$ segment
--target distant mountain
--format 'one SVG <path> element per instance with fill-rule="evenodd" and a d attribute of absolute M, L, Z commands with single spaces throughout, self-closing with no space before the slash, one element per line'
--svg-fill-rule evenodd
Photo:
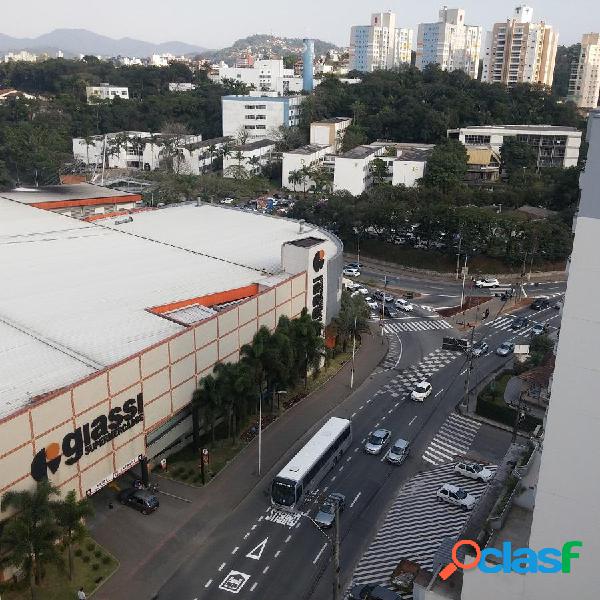
<path fill-rule="evenodd" d="M 129 38 L 115 39 L 83 29 L 58 29 L 35 38 L 14 38 L 0 33 L 0 52 L 27 50 L 34 52 L 43 52 L 54 53 L 61 49 L 67 58 L 83 54 L 87 54 L 107 56 L 127 56 L 146 57 L 156 53 L 171 53 L 176 55 L 189 54 L 198 54 L 206 51 L 206 48 L 176 41 L 165 42 L 157 44 Z"/>
<path fill-rule="evenodd" d="M 276 56 L 297 55 L 301 54 L 303 47 L 303 42 L 302 38 L 286 38 L 273 35 L 258 34 L 246 37 L 235 41 L 232 46 L 218 50 L 206 51 L 201 54 L 204 57 L 214 61 L 231 61 L 238 57 L 244 51 L 248 50 L 255 56 L 261 55 L 266 56 Z M 315 51 L 316 55 L 324 54 L 331 50 L 335 50 L 339 48 L 335 45 L 321 40 L 315 39 Z"/>

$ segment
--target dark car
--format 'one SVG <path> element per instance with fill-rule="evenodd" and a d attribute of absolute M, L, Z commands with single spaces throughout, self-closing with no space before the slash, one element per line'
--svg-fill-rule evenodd
<path fill-rule="evenodd" d="M 147 515 L 156 510 L 159 506 L 159 502 L 158 498 L 148 491 L 143 489 L 130 488 L 120 491 L 118 498 L 121 503 L 132 507 L 146 515 Z"/>
<path fill-rule="evenodd" d="M 528 318 L 524 317 L 518 317 L 513 320 L 511 327 L 514 330 L 518 330 L 523 328 L 527 326 L 529 322 Z"/>
<path fill-rule="evenodd" d="M 531 309 L 537 311 L 549 308 L 550 306 L 550 300 L 547 298 L 536 298 L 532 303 L 530 306 Z"/>
<path fill-rule="evenodd" d="M 357 584 L 352 587 L 349 594 L 349 600 L 401 600 L 401 596 L 398 594 L 378 584 L 371 583 L 369 584 Z"/>
<path fill-rule="evenodd" d="M 385 298 L 385 302 L 392 302 L 395 298 L 389 294 L 384 292 L 380 290 L 376 290 L 372 295 L 378 300 L 383 301 Z"/>
<path fill-rule="evenodd" d="M 321 528 L 328 528 L 334 525 L 335 520 L 336 504 L 339 506 L 339 513 L 343 512 L 345 505 L 345 495 L 338 493 L 332 493 L 327 498 L 323 504 L 319 508 L 314 520 Z"/>
<path fill-rule="evenodd" d="M 473 347 L 471 352 L 473 357 L 478 357 L 483 355 L 487 353 L 489 349 L 489 345 L 484 341 L 478 341 Z"/>
<path fill-rule="evenodd" d="M 388 317 L 388 318 L 395 319 L 399 317 L 399 315 L 398 311 L 393 308 L 394 307 L 387 304 L 385 304 L 384 307 L 384 315 Z"/>

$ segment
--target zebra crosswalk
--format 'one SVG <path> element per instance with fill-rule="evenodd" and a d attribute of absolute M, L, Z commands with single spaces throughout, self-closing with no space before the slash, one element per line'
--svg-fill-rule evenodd
<path fill-rule="evenodd" d="M 465 478 L 454 471 L 455 463 L 450 463 L 416 475 L 407 482 L 401 489 L 376 536 L 360 560 L 354 572 L 352 584 L 375 583 L 386 586 L 390 584 L 390 576 L 402 558 L 417 562 L 424 569 L 432 570 L 434 556 L 440 544 L 445 538 L 457 536 L 463 528 L 468 518 L 468 514 L 460 508 L 440 502 L 435 495 L 443 483 L 451 483 L 459 486 L 479 499 L 485 490 L 486 483 Z M 495 471 L 496 466 L 487 466 L 490 470 Z M 412 597 L 408 595 L 402 598 Z"/>
<path fill-rule="evenodd" d="M 422 456 L 423 460 L 434 465 L 439 465 L 454 460 L 456 455 L 466 454 L 470 447 L 481 425 L 481 423 L 460 415 L 451 413 L 440 429 L 431 441 Z"/>
<path fill-rule="evenodd" d="M 384 326 L 384 333 L 415 332 L 440 329 L 450 329 L 451 325 L 446 320 L 440 319 L 424 319 L 426 320 L 408 321 L 410 320 L 402 321 L 386 322 Z"/>
<path fill-rule="evenodd" d="M 421 381 L 429 379 L 434 374 L 441 369 L 445 367 L 462 354 L 459 352 L 437 349 L 424 357 L 418 364 L 403 370 L 375 393 L 379 394 L 387 392 L 392 392 L 392 396 L 395 397 L 405 392 L 412 391 L 415 385 Z M 387 358 L 381 365 L 380 370 L 388 370 L 395 365 L 387 365 Z"/>

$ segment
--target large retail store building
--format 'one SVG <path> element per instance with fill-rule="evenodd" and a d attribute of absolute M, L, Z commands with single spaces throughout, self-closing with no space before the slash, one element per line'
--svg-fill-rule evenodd
<path fill-rule="evenodd" d="M 139 460 L 158 459 L 189 440 L 191 432 L 190 400 L 197 383 L 220 361 L 238 361 L 240 347 L 251 340 L 260 325 L 274 328 L 281 314 L 294 318 L 306 307 L 313 316 L 327 324 L 338 310 L 341 292 L 342 246 L 334 235 L 302 223 L 203 204 L 175 206 L 137 214 L 127 223 L 107 219 L 90 223 L 0 198 L 0 475 L 0 496 L 8 490 L 28 489 L 46 476 L 58 487 L 77 490 L 80 496 L 92 494 Z"/>

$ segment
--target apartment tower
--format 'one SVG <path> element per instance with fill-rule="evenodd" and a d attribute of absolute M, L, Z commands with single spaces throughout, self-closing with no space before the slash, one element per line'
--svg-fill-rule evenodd
<path fill-rule="evenodd" d="M 579 59 L 573 64 L 570 79 L 568 99 L 574 101 L 579 108 L 588 109 L 593 109 L 597 107 L 600 93 L 600 33 L 589 33 L 583 35 Z"/>

